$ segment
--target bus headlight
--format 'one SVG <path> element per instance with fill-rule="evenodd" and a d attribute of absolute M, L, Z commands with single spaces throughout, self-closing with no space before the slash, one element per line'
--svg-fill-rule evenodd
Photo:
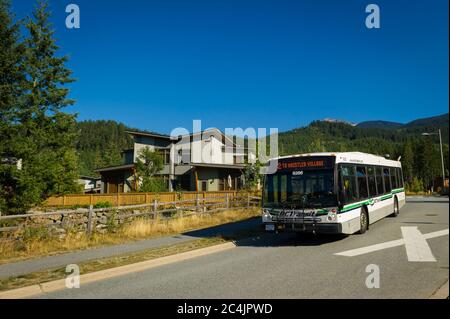
<path fill-rule="evenodd" d="M 268 210 L 264 209 L 263 208 L 262 215 L 262 219 L 263 223 L 270 222 L 272 221 L 272 217 Z"/>
<path fill-rule="evenodd" d="M 327 217 L 327 220 L 330 221 L 335 222 L 337 219 L 337 214 L 335 213 L 329 213 Z"/>

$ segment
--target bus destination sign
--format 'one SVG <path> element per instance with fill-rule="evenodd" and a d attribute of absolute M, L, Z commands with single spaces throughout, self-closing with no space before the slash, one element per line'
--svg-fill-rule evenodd
<path fill-rule="evenodd" d="M 319 169 L 334 168 L 334 157 L 329 156 L 325 157 L 321 157 L 307 157 L 289 158 L 284 160 L 280 159 L 278 163 L 278 170 L 288 170 L 309 169 Z"/>

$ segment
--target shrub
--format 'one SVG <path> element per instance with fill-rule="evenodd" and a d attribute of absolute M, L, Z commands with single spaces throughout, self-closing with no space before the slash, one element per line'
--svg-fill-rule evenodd
<path fill-rule="evenodd" d="M 108 208 L 113 207 L 113 204 L 111 202 L 107 201 L 103 202 L 99 202 L 94 205 L 93 204 L 93 208 Z"/>
<path fill-rule="evenodd" d="M 424 189 L 423 181 L 420 179 L 416 177 L 414 177 L 411 182 L 406 186 L 408 186 L 408 190 L 412 192 L 419 193 L 417 192 L 422 192 Z"/>
<path fill-rule="evenodd" d="M 167 188 L 165 183 L 163 179 L 159 177 L 149 177 L 143 179 L 139 189 L 140 192 L 163 192 L 167 191 Z"/>

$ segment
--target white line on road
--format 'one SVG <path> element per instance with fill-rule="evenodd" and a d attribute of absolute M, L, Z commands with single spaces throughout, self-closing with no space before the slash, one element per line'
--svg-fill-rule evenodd
<path fill-rule="evenodd" d="M 405 239 L 399 239 L 369 246 L 337 253 L 335 255 L 351 257 L 365 254 L 385 249 L 403 245 L 405 244 Z M 437 237 L 444 236 L 449 234 L 449 228 L 444 230 L 438 231 L 426 234 L 423 235 L 425 239 L 429 239 Z"/>
<path fill-rule="evenodd" d="M 408 261 L 413 262 L 437 262 L 423 234 L 419 231 L 417 226 L 413 227 L 401 227 L 402 235 L 405 241 L 405 245 Z"/>

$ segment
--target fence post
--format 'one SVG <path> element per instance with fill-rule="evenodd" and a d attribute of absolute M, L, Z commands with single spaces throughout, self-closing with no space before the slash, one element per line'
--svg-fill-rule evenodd
<path fill-rule="evenodd" d="M 197 192 L 196 197 L 196 211 L 200 211 L 199 195 Z"/>
<path fill-rule="evenodd" d="M 89 237 L 90 237 L 92 233 L 93 211 L 93 205 L 90 205 L 89 208 L 88 218 L 87 233 Z"/>
<path fill-rule="evenodd" d="M 229 195 L 230 194 L 226 193 L 226 207 L 228 210 L 229 206 Z"/>
<path fill-rule="evenodd" d="M 120 194 L 118 191 L 117 196 L 117 207 L 121 206 L 120 205 Z"/>
<path fill-rule="evenodd" d="M 153 210 L 155 214 L 156 217 L 156 214 L 158 206 L 157 199 L 154 199 L 153 202 Z"/>
<path fill-rule="evenodd" d="M 250 206 L 250 193 L 247 193 L 247 208 L 251 207 Z"/>

